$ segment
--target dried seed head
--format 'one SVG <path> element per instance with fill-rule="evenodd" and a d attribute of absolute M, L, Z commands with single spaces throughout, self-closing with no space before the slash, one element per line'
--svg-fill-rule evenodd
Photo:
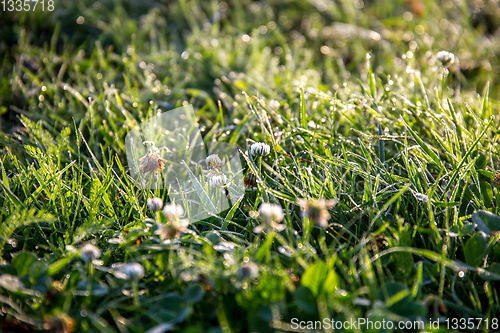
<path fill-rule="evenodd" d="M 142 174 L 147 177 L 152 174 L 157 173 L 162 170 L 164 169 L 164 164 L 166 161 L 160 157 L 159 153 L 157 152 L 151 152 L 140 158 L 139 161 L 140 162 L 139 167 Z"/>
<path fill-rule="evenodd" d="M 244 178 L 243 180 L 245 187 L 249 189 L 253 189 L 256 188 L 257 184 L 257 179 L 255 175 L 253 173 L 249 172 Z"/>

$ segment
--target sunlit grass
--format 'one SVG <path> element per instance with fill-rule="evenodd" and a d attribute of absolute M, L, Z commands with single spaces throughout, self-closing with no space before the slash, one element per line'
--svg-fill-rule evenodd
<path fill-rule="evenodd" d="M 32 327 L 39 330 L 65 326 L 66 331 L 143 332 L 152 328 L 190 332 L 263 332 L 290 329 L 291 319 L 312 320 L 370 317 L 374 320 L 427 320 L 431 318 L 497 318 L 500 310 L 497 289 L 500 278 L 498 237 L 500 196 L 498 179 L 499 161 L 498 75 L 500 68 L 496 54 L 500 41 L 490 30 L 499 27 L 498 9 L 489 1 L 472 16 L 476 2 L 456 1 L 341 1 L 243 2 L 192 1 L 187 3 L 59 1 L 53 13 L 3 14 L 0 28 L 6 36 L 0 43 L 0 108 L 1 118 L 0 211 L 0 293 L 2 330 L 16 332 Z M 157 197 L 169 202 L 167 189 L 149 190 L 137 186 L 128 169 L 124 136 L 146 119 L 188 103 L 194 107 L 205 143 L 222 142 L 239 145 L 246 175 L 253 177 L 243 199 L 219 215 L 194 223 L 179 237 L 163 237 L 156 222 L 169 222 L 146 206 L 148 198 Z M 263 223 L 262 202 L 281 206 L 283 230 L 271 223 L 259 234 L 253 230 Z M 326 228 L 318 215 L 301 211 L 299 200 L 332 200 L 320 212 L 329 215 Z M 444 49 L 457 57 L 454 64 L 445 69 L 435 56 Z M 88 242 L 99 248 L 102 255 L 91 260 L 79 251 Z M 251 153 L 256 141 L 269 145 L 270 152 L 261 157 Z"/>

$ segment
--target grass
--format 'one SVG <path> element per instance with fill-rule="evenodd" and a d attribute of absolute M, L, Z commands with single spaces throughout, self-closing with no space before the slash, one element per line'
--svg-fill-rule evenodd
<path fill-rule="evenodd" d="M 53 12 L 1 13 L 0 70 L 0 254 L 1 326 L 4 333 L 50 330 L 54 332 L 153 332 L 249 332 L 292 331 L 292 319 L 309 320 L 364 318 L 395 321 L 458 318 L 485 318 L 491 323 L 499 316 L 500 245 L 499 184 L 494 180 L 499 168 L 499 36 L 499 10 L 494 2 L 452 1 L 241 1 L 140 2 L 59 0 Z M 129 175 L 124 136 L 145 119 L 185 104 L 193 104 L 205 143 L 220 142 L 236 144 L 245 152 L 253 142 L 268 142 L 272 152 L 260 161 L 247 158 L 242 162 L 262 180 L 228 211 L 190 225 L 191 232 L 169 243 L 161 242 L 150 220 L 156 217 L 146 206 L 147 198 L 157 196 L 168 202 L 167 190 L 142 190 Z M 314 227 L 310 221 L 302 218 L 298 203 L 298 199 L 336 199 L 327 228 Z M 278 204 L 284 209 L 285 231 L 256 234 L 251 230 L 261 222 L 256 212 L 263 201 Z M 119 263 L 141 262 L 146 272 L 139 281 L 120 278 Z M 85 242 L 98 246 L 103 254 L 95 263 L 84 263 L 78 250 Z M 460 59 L 444 74 L 435 56 L 441 50 L 451 51 Z M 257 265 L 258 273 L 242 270 L 249 261 Z M 365 327 L 351 331 L 370 331 Z"/>

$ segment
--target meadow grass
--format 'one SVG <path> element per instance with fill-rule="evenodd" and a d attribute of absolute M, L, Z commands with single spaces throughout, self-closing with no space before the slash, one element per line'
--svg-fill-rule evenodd
<path fill-rule="evenodd" d="M 1 326 L 4 333 L 50 330 L 54 332 L 253 332 L 292 331 L 291 319 L 310 320 L 363 318 L 398 321 L 461 318 L 487 318 L 492 332 L 494 318 L 499 318 L 500 238 L 499 145 L 499 39 L 500 9 L 493 1 L 295 1 L 174 1 L 170 2 L 105 0 L 100 2 L 59 0 L 53 12 L 1 13 L 0 70 L 0 256 Z M 258 183 L 227 211 L 189 226 L 190 231 L 165 243 L 155 232 L 154 219 L 164 219 L 147 208 L 147 199 L 157 196 L 168 202 L 168 191 L 143 189 L 130 177 L 125 151 L 125 135 L 147 118 L 186 104 L 193 104 L 205 143 L 220 142 L 235 144 L 245 153 L 255 141 L 270 145 L 270 154 L 261 158 L 244 155 L 245 170 L 253 173 Z M 327 227 L 317 226 L 300 211 L 299 199 L 335 200 Z M 283 208 L 285 230 L 256 233 L 252 230 L 262 222 L 259 208 L 265 201 Z M 442 50 L 453 52 L 458 59 L 447 69 L 435 57 Z M 85 244 L 94 244 L 103 254 L 90 261 L 79 249 Z M 121 263 L 141 263 L 144 274 L 130 268 L 126 271 Z M 345 331 L 371 331 L 364 327 Z"/>

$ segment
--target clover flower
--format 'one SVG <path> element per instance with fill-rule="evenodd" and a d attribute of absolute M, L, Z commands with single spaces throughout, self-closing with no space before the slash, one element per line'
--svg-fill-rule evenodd
<path fill-rule="evenodd" d="M 159 235 L 160 235 L 160 239 L 164 240 L 167 239 L 171 239 L 175 237 L 179 237 L 181 233 L 186 233 L 188 232 L 189 220 L 185 219 L 181 219 L 183 220 L 176 220 L 168 222 L 164 224 L 160 224 L 158 229 L 155 233 Z"/>
<path fill-rule="evenodd" d="M 179 219 L 184 213 L 184 210 L 182 206 L 174 203 L 168 203 L 164 206 L 163 211 L 163 213 L 167 219 L 167 220 L 172 221 Z"/>
<path fill-rule="evenodd" d="M 325 229 L 328 225 L 328 220 L 331 219 L 327 209 L 331 209 L 336 203 L 336 200 L 326 200 L 322 199 L 316 200 L 299 199 L 298 203 L 302 211 L 304 211 L 304 214 L 317 225 Z"/>
<path fill-rule="evenodd" d="M 279 205 L 267 203 L 262 203 L 259 209 L 259 213 L 262 218 L 263 222 L 267 223 L 274 222 L 280 222 L 283 220 L 284 216 L 282 209 Z"/>
<path fill-rule="evenodd" d="M 129 280 L 133 280 L 137 281 L 143 278 L 145 274 L 144 266 L 138 263 L 128 263 L 126 264 L 122 264 L 118 266 L 117 271 L 123 274 L 125 278 Z"/>
<path fill-rule="evenodd" d="M 128 280 L 132 285 L 134 304 L 137 308 L 140 306 L 139 294 L 138 285 L 138 281 L 142 279 L 145 275 L 145 271 L 144 266 L 138 263 L 128 263 L 124 264 L 119 264 L 113 265 L 117 267 L 115 267 L 115 273 L 114 273 L 117 278 Z"/>
<path fill-rule="evenodd" d="M 253 230 L 255 233 L 259 233 L 266 229 L 271 229 L 278 232 L 285 230 L 286 225 L 278 223 L 284 219 L 284 215 L 282 209 L 279 205 L 267 203 L 263 203 L 259 208 L 259 215 L 261 216 L 261 220 L 262 224 L 254 228 Z"/>
<path fill-rule="evenodd" d="M 224 186 L 227 182 L 227 177 L 225 174 L 221 173 L 220 174 L 216 174 L 212 175 L 211 176 L 209 179 L 209 184 L 213 187 L 220 187 Z"/>
<path fill-rule="evenodd" d="M 206 159 L 206 164 L 211 168 L 218 168 L 222 167 L 225 163 L 225 158 L 221 160 L 218 154 L 210 154 Z"/>
<path fill-rule="evenodd" d="M 169 239 L 180 236 L 181 233 L 185 233 L 188 231 L 189 221 L 186 219 L 179 219 L 184 213 L 184 209 L 180 205 L 169 203 L 164 206 L 163 213 L 167 219 L 167 223 L 163 224 L 159 224 L 158 228 L 155 233 L 159 235 L 161 240 Z"/>
<path fill-rule="evenodd" d="M 152 197 L 154 198 L 148 198 L 147 201 L 147 205 L 150 210 L 154 212 L 161 210 L 163 206 L 163 201 L 162 199 L 157 197 Z"/>
<path fill-rule="evenodd" d="M 161 149 L 166 149 L 166 146 L 160 149 L 154 146 L 154 142 L 149 141 L 145 141 L 142 143 L 147 144 L 145 143 L 152 145 L 149 149 L 149 153 L 139 159 L 140 164 L 139 165 L 140 170 L 143 175 L 147 177 L 152 174 L 157 173 L 164 169 L 164 164 L 167 160 L 162 159 L 160 155 Z"/>
<path fill-rule="evenodd" d="M 226 185 L 228 179 L 226 175 L 222 172 L 221 168 L 225 163 L 225 158 L 221 159 L 217 154 L 212 154 L 207 157 L 205 161 L 208 166 L 211 170 L 203 170 L 203 171 L 209 179 L 210 186 L 215 187 L 222 187 Z"/>
<path fill-rule="evenodd" d="M 448 67 L 452 65 L 455 61 L 455 56 L 453 53 L 446 51 L 439 51 L 436 56 L 439 61 L 444 65 L 442 66 Z"/>
<path fill-rule="evenodd" d="M 255 263 L 251 262 L 247 262 L 242 265 L 239 269 L 237 275 L 240 279 L 252 279 L 256 277 L 257 277 L 259 270 L 258 266 Z"/>
<path fill-rule="evenodd" d="M 100 257 L 101 253 L 100 249 L 93 245 L 89 243 L 85 245 L 80 249 L 80 255 L 83 261 L 87 262 L 91 262 L 91 261 Z"/>
<path fill-rule="evenodd" d="M 280 108 L 280 102 L 274 99 L 273 99 L 269 102 L 269 106 L 274 109 L 276 110 Z"/>
<path fill-rule="evenodd" d="M 270 152 L 270 146 L 264 143 L 259 142 L 251 145 L 250 150 L 250 154 L 256 156 L 264 156 L 269 154 Z"/>
<path fill-rule="evenodd" d="M 142 174 L 146 176 L 146 177 L 150 175 L 158 172 L 164 169 L 164 165 L 162 164 L 167 161 L 163 159 L 162 159 L 158 153 L 157 152 L 153 152 L 147 154 L 138 160 L 140 161 L 139 167 Z"/>

